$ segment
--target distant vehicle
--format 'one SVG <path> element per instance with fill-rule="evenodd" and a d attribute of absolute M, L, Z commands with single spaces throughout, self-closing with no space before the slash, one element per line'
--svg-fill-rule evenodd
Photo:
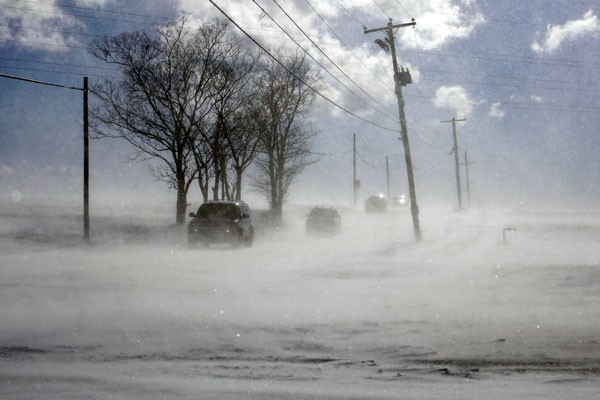
<path fill-rule="evenodd" d="M 365 206 L 365 211 L 368 213 L 381 213 L 387 211 L 387 200 L 383 196 L 379 195 L 380 196 L 370 196 L 367 200 Z"/>
<path fill-rule="evenodd" d="M 188 244 L 192 247 L 200 246 L 207 247 L 214 243 L 228 243 L 235 247 L 245 246 L 246 247 L 251 247 L 254 239 L 254 230 L 251 211 L 248 205 L 242 201 L 210 201 L 202 204 L 196 213 L 190 213 L 189 215 L 192 219 L 188 225 Z"/>
<path fill-rule="evenodd" d="M 307 218 L 305 228 L 306 226 L 306 233 L 312 235 L 333 235 L 339 233 L 341 230 L 341 216 L 336 208 L 328 206 L 315 206 L 310 212 Z"/>
<path fill-rule="evenodd" d="M 392 197 L 390 204 L 392 206 L 398 207 L 400 206 L 404 206 L 408 205 L 408 200 L 406 196 L 407 195 L 402 194 L 401 195 Z"/>

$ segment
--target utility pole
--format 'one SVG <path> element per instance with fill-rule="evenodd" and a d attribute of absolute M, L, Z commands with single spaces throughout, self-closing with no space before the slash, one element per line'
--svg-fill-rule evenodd
<path fill-rule="evenodd" d="M 455 166 L 456 182 L 458 202 L 458 210 L 461 211 L 462 209 L 462 202 L 461 185 L 460 178 L 459 161 L 457 140 L 456 127 L 456 122 L 461 122 L 466 121 L 466 118 L 460 119 L 453 118 L 450 120 L 440 122 L 447 123 L 451 122 L 452 124 L 453 144 L 454 142 L 453 148 L 450 154 L 454 153 L 455 161 Z"/>
<path fill-rule="evenodd" d="M 417 203 L 412 163 L 404 107 L 405 104 L 402 93 L 402 87 L 412 83 L 412 79 L 409 71 L 403 67 L 399 71 L 396 55 L 395 43 L 393 29 L 417 25 L 414 19 L 409 23 L 393 25 L 391 18 L 386 27 L 364 30 L 365 34 L 383 31 L 386 32 L 386 36 L 385 41 L 380 39 L 375 40 L 375 43 L 379 45 L 384 51 L 391 51 L 394 73 L 395 94 L 397 98 L 401 131 L 401 139 L 403 144 L 406 164 L 411 206 L 411 211 L 415 238 L 416 242 L 421 240 L 421 233 L 419 219 L 419 209 Z"/>
<path fill-rule="evenodd" d="M 0 78 L 5 78 L 48 86 L 74 90 L 83 91 L 83 133 L 84 151 L 83 180 L 84 192 L 83 197 L 84 208 L 83 217 L 84 239 L 89 241 L 89 135 L 88 106 L 88 77 L 83 77 L 83 88 L 77 87 L 73 87 L 52 83 L 0 73 Z"/>
<path fill-rule="evenodd" d="M 468 159 L 467 155 L 467 151 L 465 151 L 464 154 L 464 163 L 461 164 L 465 166 L 466 177 L 466 181 L 467 195 L 468 202 L 470 205 L 470 192 L 469 173 L 469 165 L 475 164 L 473 162 L 469 162 Z"/>
<path fill-rule="evenodd" d="M 84 209 L 83 219 L 84 229 L 84 240 L 90 240 L 89 223 L 89 130 L 88 107 L 88 77 L 83 77 L 83 136 L 84 152 L 83 181 L 84 191 L 83 195 Z"/>
<path fill-rule="evenodd" d="M 388 203 L 389 203 L 391 199 L 390 194 L 390 183 L 389 164 L 389 158 L 386 154 L 386 173 L 387 191 L 387 199 Z"/>

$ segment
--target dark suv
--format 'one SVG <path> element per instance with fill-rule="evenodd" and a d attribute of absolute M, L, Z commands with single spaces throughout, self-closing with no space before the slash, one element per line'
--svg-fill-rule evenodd
<path fill-rule="evenodd" d="M 242 201 L 226 201 L 210 201 L 202 204 L 199 208 L 196 214 L 190 213 L 189 215 L 192 219 L 188 226 L 188 242 L 191 247 L 195 247 L 199 245 L 206 247 L 213 243 L 229 243 L 234 247 L 238 247 L 242 245 L 246 247 L 251 247 L 254 237 L 254 230 L 251 211 L 247 204 Z"/>
<path fill-rule="evenodd" d="M 339 233 L 341 229 L 341 216 L 336 208 L 327 206 L 315 206 L 310 212 L 307 217 L 306 223 L 305 225 L 306 233 L 310 235 L 333 235 Z"/>

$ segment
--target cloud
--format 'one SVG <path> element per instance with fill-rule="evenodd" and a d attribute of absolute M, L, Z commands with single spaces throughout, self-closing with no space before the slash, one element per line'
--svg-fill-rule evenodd
<path fill-rule="evenodd" d="M 494 103 L 491 107 L 489 113 L 490 116 L 496 118 L 502 118 L 505 116 L 505 112 L 501 109 L 502 104 L 498 102 L 499 103 Z"/>
<path fill-rule="evenodd" d="M 413 31 L 410 29 L 403 30 L 400 37 L 403 46 L 414 48 L 419 47 L 426 49 L 432 49 L 439 48 L 448 42 L 454 39 L 463 39 L 469 37 L 476 27 L 486 22 L 483 15 L 471 9 L 473 1 L 463 1 L 463 7 L 450 0 L 424 1 L 420 0 L 406 3 L 407 8 L 414 10 L 414 17 L 417 23 Z"/>
<path fill-rule="evenodd" d="M 574 20 L 568 21 L 563 25 L 548 25 L 546 34 L 542 42 L 534 41 L 531 47 L 534 52 L 538 54 L 551 54 L 556 52 L 560 49 L 564 42 L 573 41 L 583 36 L 596 33 L 598 29 L 598 21 L 597 16 L 590 10 L 579 20 Z"/>
<path fill-rule="evenodd" d="M 449 108 L 455 110 L 455 116 L 460 118 L 468 116 L 474 108 L 475 103 L 463 87 L 459 86 L 442 86 L 436 91 L 436 95 L 433 101 L 434 105 L 439 108 Z"/>
<path fill-rule="evenodd" d="M 53 52 L 63 52 L 67 50 L 66 46 L 78 43 L 73 37 L 65 32 L 84 25 L 75 16 L 71 15 L 55 0 L 44 2 L 35 2 L 17 3 L 13 0 L 0 0 L 0 7 L 3 11 L 0 15 L 0 47 L 10 44 L 29 49 L 41 49 Z M 102 5 L 111 0 L 81 0 L 75 3 L 84 6 Z"/>

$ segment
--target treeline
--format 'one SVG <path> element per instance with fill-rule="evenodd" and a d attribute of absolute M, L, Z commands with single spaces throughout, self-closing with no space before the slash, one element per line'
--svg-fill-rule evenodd
<path fill-rule="evenodd" d="M 198 185 L 204 201 L 220 199 L 241 200 L 243 176 L 251 164 L 256 166 L 256 172 L 250 186 L 264 194 L 274 218 L 280 218 L 286 195 L 293 180 L 310 162 L 310 140 L 314 133 L 304 120 L 314 100 L 314 92 L 302 82 L 314 84 L 317 79 L 304 57 L 298 54 L 288 55 L 277 53 L 276 60 L 244 45 L 242 39 L 228 32 L 226 23 L 216 20 L 192 30 L 188 20 L 183 19 L 157 27 L 150 31 L 128 32 L 94 41 L 91 47 L 93 55 L 106 63 L 117 66 L 120 72 L 119 77 L 94 84 L 92 91 L 100 101 L 92 110 L 94 132 L 97 137 L 123 139 L 132 145 L 136 152 L 134 158 L 140 160 L 151 160 L 151 173 L 158 179 L 166 182 L 177 192 L 176 224 L 185 223 L 188 191 L 192 185 Z"/>

